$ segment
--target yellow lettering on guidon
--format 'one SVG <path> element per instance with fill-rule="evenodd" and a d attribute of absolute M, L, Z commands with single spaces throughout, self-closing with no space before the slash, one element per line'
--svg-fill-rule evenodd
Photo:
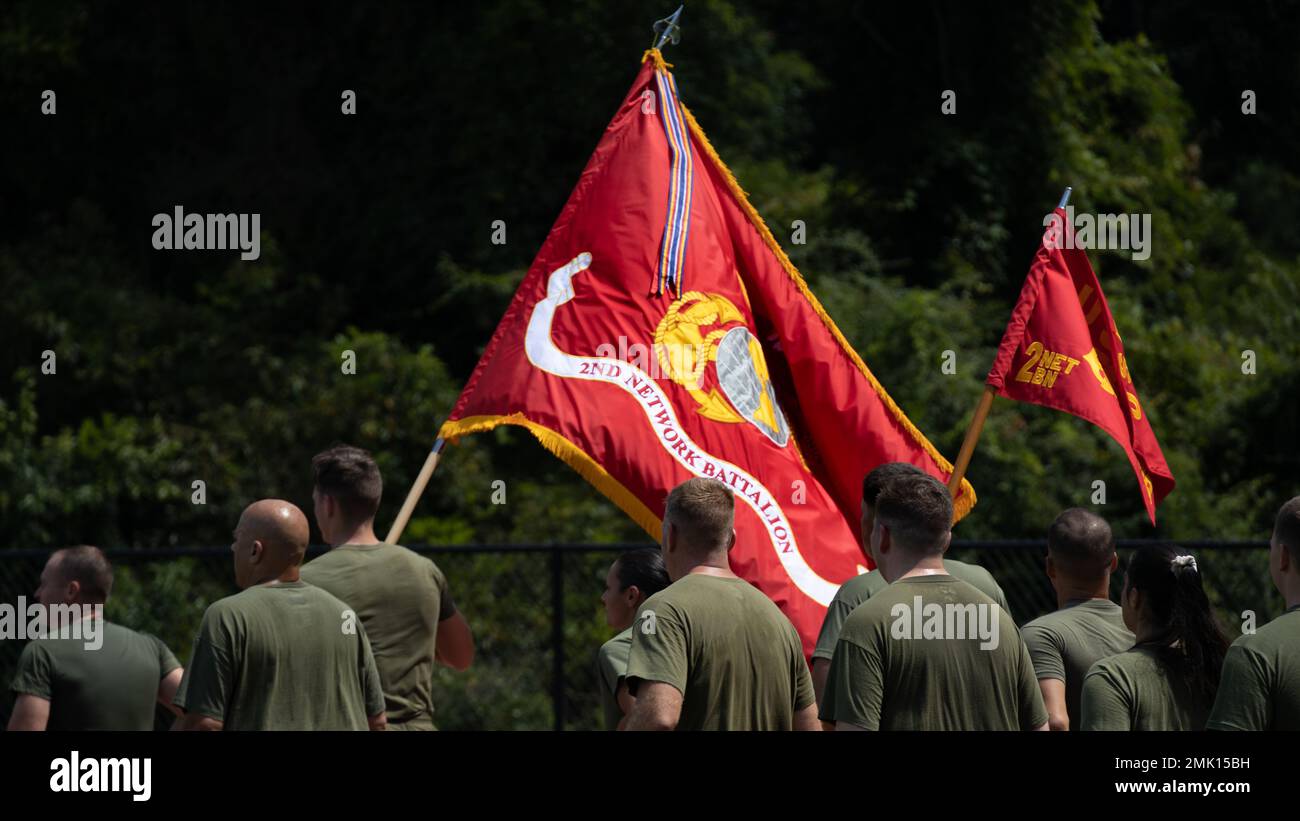
<path fill-rule="evenodd" d="M 1040 342 L 1034 341 L 1026 349 L 1027 359 L 1016 375 L 1016 381 L 1029 383 L 1049 390 L 1053 388 L 1059 376 L 1070 374 L 1080 361 L 1063 353 L 1047 350 Z"/>

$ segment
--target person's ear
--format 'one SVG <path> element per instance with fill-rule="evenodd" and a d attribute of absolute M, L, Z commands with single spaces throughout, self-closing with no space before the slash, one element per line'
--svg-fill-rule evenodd
<path fill-rule="evenodd" d="M 1055 580 L 1056 576 L 1056 569 L 1052 558 L 1049 552 L 1045 559 L 1045 573 L 1049 579 Z"/>
<path fill-rule="evenodd" d="M 736 543 L 737 539 L 737 535 L 735 530 L 733 529 L 730 534 L 730 537 L 727 546 L 727 552 L 730 552 Z"/>
<path fill-rule="evenodd" d="M 78 602 L 81 589 L 79 581 L 73 580 L 67 584 L 65 595 L 65 601 L 70 602 Z"/>
<path fill-rule="evenodd" d="M 1284 574 L 1291 568 L 1291 559 L 1289 547 L 1285 544 L 1281 544 L 1279 552 L 1279 571 Z"/>
<path fill-rule="evenodd" d="M 1112 554 L 1109 566 L 1109 572 L 1114 573 L 1118 570 L 1118 553 Z"/>
<path fill-rule="evenodd" d="M 942 553 L 946 554 L 950 546 L 952 539 L 952 532 L 950 529 L 945 535 Z"/>
<path fill-rule="evenodd" d="M 666 522 L 665 539 L 665 543 L 664 547 L 666 553 L 674 553 L 677 546 L 677 528 L 675 522 Z"/>
<path fill-rule="evenodd" d="M 891 536 L 887 526 L 877 520 L 876 527 L 880 530 L 879 545 L 879 550 L 882 555 L 888 553 L 892 546 Z"/>
<path fill-rule="evenodd" d="M 638 607 L 644 597 L 639 588 L 635 585 L 630 585 L 623 593 L 625 600 L 629 606 L 634 608 Z"/>
<path fill-rule="evenodd" d="M 259 540 L 253 540 L 250 547 L 250 563 L 257 564 L 265 554 L 265 545 Z"/>

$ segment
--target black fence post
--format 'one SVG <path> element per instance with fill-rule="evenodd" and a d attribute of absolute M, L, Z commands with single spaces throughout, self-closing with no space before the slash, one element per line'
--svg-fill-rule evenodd
<path fill-rule="evenodd" d="M 554 728 L 557 732 L 564 730 L 565 720 L 565 694 L 564 612 L 563 567 L 563 553 L 559 547 L 551 550 L 552 628 L 553 670 L 553 700 Z"/>

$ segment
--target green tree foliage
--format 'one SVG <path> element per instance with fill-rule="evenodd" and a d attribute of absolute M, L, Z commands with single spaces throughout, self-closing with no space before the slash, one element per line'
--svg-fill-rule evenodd
<path fill-rule="evenodd" d="M 137 4 L 52 4 L 29 0 L 0 9 L 0 103 L 10 144 L 0 164 L 0 523 L 14 548 L 88 542 L 116 548 L 225 544 L 243 505 L 260 496 L 283 496 L 310 510 L 310 455 L 339 440 L 374 451 L 388 483 L 380 523 L 388 522 L 633 74 L 663 4 L 497 0 L 435 7 L 351 5 L 298 10 L 190 5 L 165 13 Z M 1179 483 L 1150 528 L 1121 448 L 1093 426 L 1050 410 L 998 401 L 969 472 L 981 500 L 959 537 L 1038 537 L 1061 507 L 1089 504 L 1093 480 L 1107 482 L 1106 514 L 1122 537 L 1261 538 L 1279 502 L 1296 493 L 1300 418 L 1300 242 L 1294 229 L 1300 183 L 1295 52 L 1300 16 L 1291 4 L 1176 6 L 1099 2 L 1071 5 L 873 4 L 701 1 L 686 9 L 682 44 L 668 49 L 683 96 L 780 238 L 803 219 L 809 242 L 786 248 L 880 381 L 946 455 L 954 456 L 1048 213 L 1067 184 L 1079 211 L 1151 213 L 1155 230 L 1149 261 L 1106 250 L 1090 254 L 1123 334 L 1137 387 Z M 407 533 L 409 541 L 431 543 L 641 540 L 645 534 L 520 430 L 500 430 L 450 447 Z M 180 564 L 124 574 L 117 616 L 186 644 L 202 605 L 231 588 Z M 230 254 L 154 252 L 149 219 L 180 204 L 190 211 L 260 211 L 263 256 L 246 264 Z M 515 692 L 487 670 L 446 680 L 449 710 L 464 727 L 540 714 L 547 695 Z M 464 603 L 485 647 L 515 655 L 510 626 L 541 619 L 542 577 L 522 589 L 478 588 Z M 570 622 L 570 641 L 593 645 L 607 634 L 597 614 L 603 559 L 571 570 L 570 603 L 592 620 Z M 458 558 L 449 575 L 506 576 L 524 559 Z M 43 88 L 59 92 L 57 116 L 38 113 Z M 341 90 L 357 91 L 358 115 L 339 114 Z M 1259 114 L 1241 114 L 1242 90 L 1257 91 Z M 489 242 L 495 219 L 507 221 L 507 245 Z M 581 678 L 591 658 L 573 652 L 565 662 Z M 940 113 L 943 90 L 957 92 L 957 114 Z M 57 352 L 57 376 L 39 370 L 45 349 Z M 509 504 L 492 504 L 493 481 L 505 481 Z M 955 352 L 957 374 L 941 374 L 941 355 Z M 192 503 L 193 481 L 206 482 L 206 505 Z M 1244 350 L 1255 352 L 1257 374 L 1242 373 Z M 356 374 L 341 372 L 345 350 L 356 354 Z M 481 715 L 483 698 L 508 707 Z"/>

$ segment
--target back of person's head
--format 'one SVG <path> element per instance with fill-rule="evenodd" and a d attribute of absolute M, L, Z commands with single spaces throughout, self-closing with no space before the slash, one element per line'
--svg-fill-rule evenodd
<path fill-rule="evenodd" d="M 1048 550 L 1057 571 L 1075 579 L 1090 582 L 1102 580 L 1109 574 L 1116 556 L 1115 541 L 1109 524 L 1099 515 L 1081 508 L 1072 508 L 1064 511 L 1053 521 L 1048 532 Z"/>
<path fill-rule="evenodd" d="M 254 502 L 245 508 L 235 529 L 232 551 L 236 582 L 241 589 L 277 578 L 288 569 L 300 566 L 304 558 L 309 537 L 309 527 L 305 514 L 294 504 L 280 499 L 264 499 Z"/>
<path fill-rule="evenodd" d="M 880 492 L 885 485 L 898 478 L 907 476 L 926 475 L 921 469 L 909 463 L 903 462 L 889 462 L 878 466 L 866 474 L 863 481 L 863 502 L 874 509 Z"/>
<path fill-rule="evenodd" d="M 621 589 L 626 590 L 636 586 L 644 598 L 648 598 L 666 587 L 671 583 L 663 558 L 662 551 L 658 548 L 639 548 L 622 553 L 618 558 L 616 565 L 616 573 Z"/>
<path fill-rule="evenodd" d="M 1138 549 L 1129 562 L 1126 576 L 1127 588 L 1140 591 L 1143 598 L 1143 609 L 1157 631 L 1157 642 L 1161 656 L 1180 675 L 1185 676 L 1193 683 L 1193 689 L 1208 699 L 1213 699 L 1229 642 L 1217 622 L 1203 587 L 1201 574 L 1194 557 L 1182 548 L 1170 545 L 1147 545 Z"/>
<path fill-rule="evenodd" d="M 915 474 L 897 476 L 881 489 L 874 505 L 876 520 L 889 531 L 891 544 L 911 555 L 922 556 L 942 554 L 948 545 L 953 519 L 953 503 L 947 488 L 935 478 L 919 471 Z"/>
<path fill-rule="evenodd" d="M 112 566 L 106 556 L 100 548 L 87 545 L 79 545 L 58 550 L 52 555 L 51 559 L 57 558 L 57 575 L 65 586 L 76 582 L 79 588 L 78 601 L 84 604 L 106 604 L 112 588 L 114 577 Z"/>
<path fill-rule="evenodd" d="M 317 454 L 312 461 L 315 487 L 319 493 L 329 496 L 336 500 L 343 516 L 349 524 L 358 525 L 373 520 L 379 508 L 383 486 L 379 468 L 369 453 L 363 449 L 347 445 L 337 445 Z"/>
<path fill-rule="evenodd" d="M 1300 495 L 1284 503 L 1279 510 L 1275 520 L 1273 531 L 1273 539 L 1286 550 L 1291 564 L 1296 571 L 1300 572 Z"/>
<path fill-rule="evenodd" d="M 674 525 L 685 547 L 695 554 L 706 554 L 730 549 L 734 524 L 734 494 L 727 486 L 716 480 L 696 477 L 688 480 L 673 489 L 668 496 L 665 507 L 665 522 Z"/>

